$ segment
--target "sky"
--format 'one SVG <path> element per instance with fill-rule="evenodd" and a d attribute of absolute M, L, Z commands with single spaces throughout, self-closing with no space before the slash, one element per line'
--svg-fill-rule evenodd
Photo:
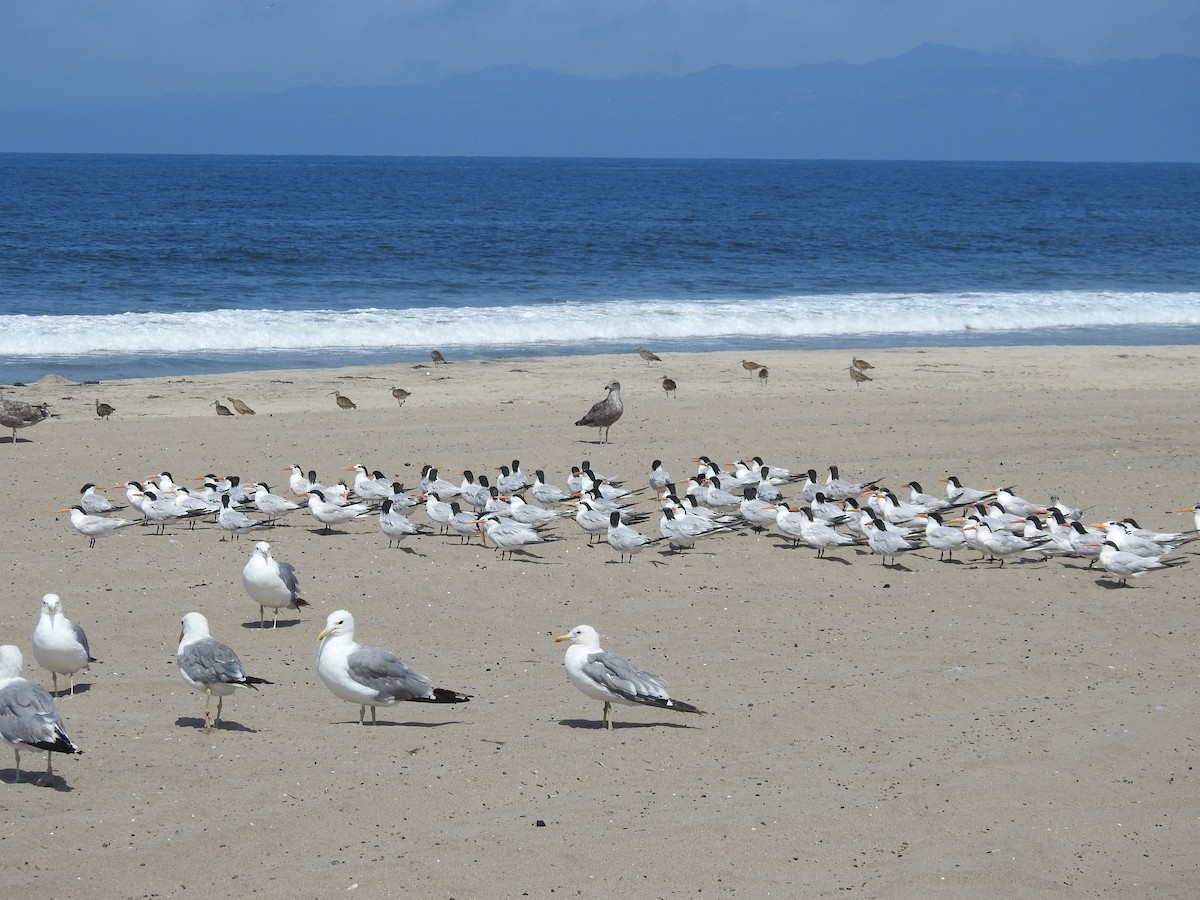
<path fill-rule="evenodd" d="M 473 72 L 496 64 L 520 64 L 584 77 L 613 78 L 628 75 L 681 75 L 725 64 L 745 68 L 779 68 L 840 60 L 857 64 L 899 55 L 925 43 L 948 44 L 980 52 L 1049 57 L 1081 63 L 1169 54 L 1200 56 L 1200 2 L 1189 0 L 504 0 L 0 0 L 0 111 L 71 102 L 137 103 L 173 93 L 208 95 L 275 92 L 302 85 L 347 86 L 402 85 Z"/>

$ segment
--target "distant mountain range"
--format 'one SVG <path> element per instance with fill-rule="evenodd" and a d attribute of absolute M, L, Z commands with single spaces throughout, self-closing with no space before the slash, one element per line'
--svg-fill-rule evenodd
<path fill-rule="evenodd" d="M 136 105 L 77 104 L 41 107 L 0 114 L 0 151 L 219 154 L 779 158 L 1200 162 L 1200 58 L 1175 56 L 1080 65 L 1056 60 L 980 54 L 947 46 L 925 45 L 901 56 L 861 65 L 838 63 L 755 70 L 723 66 L 681 77 L 634 76 L 609 80 L 593 80 L 517 66 L 492 67 L 473 74 L 410 86 L 337 88 L 309 86 L 276 93 L 215 96 L 172 95 Z"/>

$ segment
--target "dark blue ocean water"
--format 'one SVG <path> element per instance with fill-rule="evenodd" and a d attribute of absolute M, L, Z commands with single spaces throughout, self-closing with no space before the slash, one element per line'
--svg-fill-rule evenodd
<path fill-rule="evenodd" d="M 0 381 L 33 380 L 51 371 L 82 379 L 425 359 L 433 346 L 460 357 L 623 351 L 643 344 L 672 349 L 1051 343 L 1194 343 L 1200 341 L 1200 165 L 1154 165 L 871 162 L 0 155 Z"/>

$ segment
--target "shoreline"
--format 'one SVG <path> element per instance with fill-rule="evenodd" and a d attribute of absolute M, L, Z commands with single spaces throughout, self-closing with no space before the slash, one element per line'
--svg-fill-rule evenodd
<path fill-rule="evenodd" d="M 565 344 L 529 343 L 466 345 L 433 342 L 375 350 L 292 349 L 266 352 L 184 353 L 156 356 L 109 356 L 101 353 L 64 356 L 10 357 L 0 360 L 0 385 L 35 382 L 48 374 L 60 374 L 78 383 L 122 381 L 132 378 L 174 378 L 270 371 L 408 365 L 429 361 L 429 348 L 439 345 L 449 358 L 473 362 L 501 359 L 571 358 L 578 356 L 620 356 L 638 346 L 655 345 L 662 352 L 677 354 L 746 352 L 817 352 L 835 350 L 862 352 L 910 349 L 916 350 L 1006 348 L 1200 346 L 1200 325 L 1114 325 L 1110 324 L 1011 330 L 965 328 L 951 332 L 910 332 L 757 337 L 728 336 L 658 339 L 633 337 L 585 339 L 586 348 Z"/>
<path fill-rule="evenodd" d="M 1100 519 L 1133 515 L 1147 528 L 1185 530 L 1196 491 L 1194 399 L 1200 386 L 1200 346 L 1040 346 L 670 353 L 651 366 L 634 353 L 270 371 L 79 384 L 29 384 L 4 396 L 50 402 L 58 417 L 0 440 L 14 494 L 0 527 L 10 585 L 0 605 L 0 641 L 22 647 L 27 679 L 50 684 L 28 649 L 42 594 L 59 593 L 67 616 L 84 627 L 99 660 L 57 704 L 83 756 L 54 760 L 58 791 L 3 783 L 1 835 L 15 864 L 0 881 L 65 897 L 172 895 L 223 880 L 263 896 L 326 896 L 358 886 L 372 896 L 652 895 L 687 894 L 917 896 L 1188 893 L 1200 875 L 1193 848 L 1200 779 L 1192 772 L 1200 696 L 1195 543 L 1176 553 L 1188 563 L 1117 587 L 1078 560 L 1011 560 L 1003 568 L 917 551 L 893 569 L 851 547 L 822 560 L 773 534 L 739 530 L 676 556 L 651 546 L 626 565 L 566 519 L 551 528 L 561 538 L 509 563 L 475 542 L 418 537 L 390 551 L 372 516 L 324 536 L 302 512 L 266 532 L 223 543 L 214 525 L 128 530 L 90 549 L 59 514 L 87 480 L 112 485 L 168 469 L 181 484 L 208 471 L 264 480 L 282 495 L 292 462 L 335 482 L 359 461 L 413 487 L 427 462 L 457 481 L 466 467 L 489 475 L 514 458 L 558 484 L 583 458 L 638 489 L 655 457 L 683 480 L 703 453 L 723 462 L 752 454 L 794 470 L 838 464 L 847 479 L 920 480 L 931 494 L 950 473 L 975 486 L 1013 485 L 1033 500 L 1056 494 Z M 379 726 L 359 727 L 357 707 L 334 698 L 315 676 L 316 636 L 330 611 L 353 611 L 362 641 L 389 649 L 442 686 L 474 695 L 466 705 L 379 707 Z M 672 694 L 709 712 L 704 718 L 617 706 L 615 732 L 599 731 L 600 705 L 568 684 L 554 636 L 586 622 L 598 629 L 606 647 L 667 678 Z M 198 609 L 253 673 L 275 683 L 225 699 L 226 727 L 208 734 L 198 727 L 204 699 L 181 682 L 173 661 L 181 614 Z M 311 607 L 264 632 L 238 577 L 256 539 L 299 569 Z M 573 422 L 618 378 L 627 408 L 605 445 Z M 256 416 L 217 417 L 209 404 L 234 396 L 256 409 Z M 853 355 L 868 358 L 874 381 L 856 386 L 846 370 Z M 747 356 L 770 367 L 765 385 L 739 367 Z M 25 751 L 22 772 L 44 769 L 44 754 Z M 337 389 L 359 406 L 343 412 L 328 394 Z M 95 417 L 96 398 L 117 407 L 110 420 Z M 401 407 L 389 389 L 413 392 Z"/>

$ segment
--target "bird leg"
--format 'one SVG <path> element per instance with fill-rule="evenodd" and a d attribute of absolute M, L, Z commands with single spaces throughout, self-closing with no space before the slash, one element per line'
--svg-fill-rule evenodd
<path fill-rule="evenodd" d="M 57 672 L 52 672 L 52 677 L 54 692 L 55 696 L 57 696 L 59 691 L 57 684 Z"/>
<path fill-rule="evenodd" d="M 20 766 L 20 761 L 19 750 L 14 747 L 15 763 L 15 777 L 12 783 L 18 783 L 21 781 Z"/>
<path fill-rule="evenodd" d="M 223 703 L 223 697 L 219 695 L 215 724 L 219 726 L 221 718 L 222 707 Z"/>
<path fill-rule="evenodd" d="M 41 787 L 49 786 L 53 779 L 52 764 L 52 753 L 47 750 L 47 769 L 44 775 L 39 778 L 35 783 Z"/>
<path fill-rule="evenodd" d="M 603 711 L 603 720 L 605 728 L 610 731 L 614 728 L 612 720 L 612 705 L 610 701 L 605 701 Z"/>
<path fill-rule="evenodd" d="M 205 689 L 206 703 L 204 717 L 204 727 L 207 731 L 213 727 L 213 721 L 210 710 L 211 687 L 206 687 Z"/>
<path fill-rule="evenodd" d="M 364 725 L 365 721 L 366 705 L 362 704 L 360 707 L 360 725 Z"/>

